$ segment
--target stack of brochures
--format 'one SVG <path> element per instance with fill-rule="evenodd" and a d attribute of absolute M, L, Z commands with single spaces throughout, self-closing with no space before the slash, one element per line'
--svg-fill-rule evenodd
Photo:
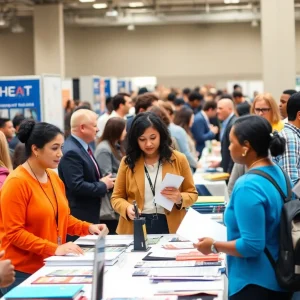
<path fill-rule="evenodd" d="M 122 236 L 118 235 L 112 236 L 108 235 L 105 241 L 106 247 L 127 247 L 133 244 L 133 237 L 132 235 L 128 236 Z M 96 235 L 86 235 L 88 236 L 81 237 L 76 240 L 75 243 L 81 246 L 94 246 L 97 240 L 98 236 Z"/>
<path fill-rule="evenodd" d="M 204 172 L 203 177 L 205 180 L 216 181 L 225 180 L 229 179 L 230 175 L 229 173 L 221 172 L 215 172 L 213 173 L 205 173 Z"/>
<path fill-rule="evenodd" d="M 223 196 L 198 196 L 198 200 L 194 203 L 192 207 L 197 211 L 203 214 L 208 214 L 217 213 L 219 214 L 224 212 L 225 208 L 225 197 Z"/>
<path fill-rule="evenodd" d="M 48 273 L 43 276 L 41 276 L 34 280 L 31 284 L 35 285 L 38 284 L 72 284 L 92 284 L 92 280 L 93 272 L 92 267 L 87 268 L 89 267 L 74 268 L 75 267 L 68 269 L 60 269 L 54 270 Z"/>
<path fill-rule="evenodd" d="M 52 256 L 44 260 L 45 265 L 48 266 L 92 266 L 94 261 L 94 252 L 92 249 L 84 248 L 84 252 L 85 251 L 84 255 L 76 255 L 70 254 L 63 256 Z M 107 266 L 111 266 L 115 264 L 120 258 L 121 254 L 125 251 L 126 247 L 113 247 L 111 252 L 110 247 L 106 247 L 105 250 L 105 265 Z"/>
<path fill-rule="evenodd" d="M 199 213 L 208 215 L 211 219 L 217 222 L 222 224 L 223 222 L 223 217 L 226 205 L 224 196 L 198 196 L 198 198 L 196 202 L 192 205 L 192 208 Z"/>
<path fill-rule="evenodd" d="M 198 295 L 207 295 L 202 299 L 212 299 L 217 295 L 217 291 L 222 289 L 222 273 L 224 270 L 224 256 L 220 254 L 215 254 L 205 255 L 196 250 L 191 242 L 179 238 L 176 240 L 172 239 L 168 242 L 162 245 L 161 248 L 156 248 L 151 251 L 140 261 L 135 264 L 135 269 L 131 276 L 138 277 L 147 277 L 151 283 L 155 283 L 156 295 L 176 295 L 181 296 Z"/>

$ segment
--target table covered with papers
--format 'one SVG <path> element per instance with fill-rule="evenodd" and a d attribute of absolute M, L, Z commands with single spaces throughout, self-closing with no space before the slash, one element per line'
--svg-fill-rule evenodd
<path fill-rule="evenodd" d="M 184 295 L 206 293 L 206 296 L 201 295 L 201 299 L 227 299 L 227 282 L 226 277 L 223 273 L 225 269 L 225 260 L 222 255 L 216 254 L 205 256 L 195 250 L 192 243 L 174 235 L 148 235 L 151 249 L 147 252 L 132 252 L 133 235 L 113 236 L 108 235 L 106 239 L 105 256 L 116 261 L 108 267 L 106 262 L 104 278 L 104 299 L 119 298 L 131 298 L 135 297 L 153 299 L 154 295 L 163 297 L 157 299 L 166 299 L 166 295 Z M 45 260 L 46 265 L 21 284 L 23 286 L 36 285 L 48 287 L 57 283 L 69 285 L 75 283 L 82 283 L 84 287 L 84 293 L 85 299 L 90 299 L 92 286 L 91 281 L 93 253 L 92 246 L 96 239 L 93 235 L 79 239 L 77 243 L 84 243 L 85 255 L 81 257 L 55 257 Z"/>

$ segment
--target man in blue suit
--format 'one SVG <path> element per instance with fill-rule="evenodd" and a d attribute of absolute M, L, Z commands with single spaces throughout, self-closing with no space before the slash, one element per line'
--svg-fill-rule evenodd
<path fill-rule="evenodd" d="M 86 109 L 81 109 L 73 113 L 71 119 L 71 134 L 64 143 L 63 156 L 58 167 L 59 175 L 66 187 L 66 193 L 69 203 L 71 214 L 79 219 L 93 223 L 98 224 L 99 220 L 101 202 L 101 198 L 107 193 L 107 190 L 113 188 L 115 179 L 109 175 L 105 177 L 101 177 L 100 169 L 93 155 L 89 145 L 95 138 L 98 130 L 97 125 L 97 114 L 90 110 Z"/>
<path fill-rule="evenodd" d="M 217 106 L 216 102 L 212 101 L 207 101 L 203 107 L 203 111 L 198 112 L 195 116 L 193 125 L 191 129 L 194 138 L 196 142 L 196 149 L 199 153 L 199 157 L 201 157 L 202 152 L 205 147 L 205 142 L 208 140 L 213 140 L 218 132 L 219 128 L 210 124 L 209 119 L 215 117 L 216 115 Z"/>

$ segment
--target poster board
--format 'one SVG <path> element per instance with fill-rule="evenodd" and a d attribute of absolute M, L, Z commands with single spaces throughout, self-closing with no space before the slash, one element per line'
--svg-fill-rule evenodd
<path fill-rule="evenodd" d="M 40 121 L 42 120 L 41 95 L 41 85 L 39 76 L 26 76 L 22 77 L 0 77 L 0 117 L 13 119 L 17 114 L 23 114 L 25 117 L 34 119 Z"/>
<path fill-rule="evenodd" d="M 58 127 L 63 130 L 64 128 L 64 112 L 62 104 L 62 85 L 60 76 L 56 75 L 42 75 L 42 103 L 43 117 L 43 121 L 50 123 Z"/>
<path fill-rule="evenodd" d="M 63 107 L 65 107 L 68 100 L 74 100 L 73 93 L 73 80 L 69 78 L 66 78 L 62 80 L 62 101 Z"/>

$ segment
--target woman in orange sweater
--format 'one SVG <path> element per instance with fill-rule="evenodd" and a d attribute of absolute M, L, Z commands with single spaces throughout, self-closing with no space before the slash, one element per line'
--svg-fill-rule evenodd
<path fill-rule="evenodd" d="M 2 247 L 5 251 L 4 259 L 9 257 L 16 270 L 15 283 L 7 289 L 1 289 L 4 293 L 19 284 L 43 266 L 43 260 L 47 257 L 55 255 L 65 255 L 70 253 L 83 254 L 82 248 L 72 242 L 66 243 L 66 234 L 83 236 L 90 234 L 98 234 L 102 231 L 107 229 L 105 224 L 92 224 L 81 221 L 70 215 L 70 212 L 63 183 L 55 172 L 49 169 L 57 168 L 62 154 L 62 148 L 64 140 L 62 132 L 56 126 L 46 123 L 36 123 L 28 119 L 22 123 L 17 136 L 25 145 L 26 154 L 28 158 L 25 163 L 10 173 L 1 191 L 0 216 L 0 225 L 3 231 Z"/>

